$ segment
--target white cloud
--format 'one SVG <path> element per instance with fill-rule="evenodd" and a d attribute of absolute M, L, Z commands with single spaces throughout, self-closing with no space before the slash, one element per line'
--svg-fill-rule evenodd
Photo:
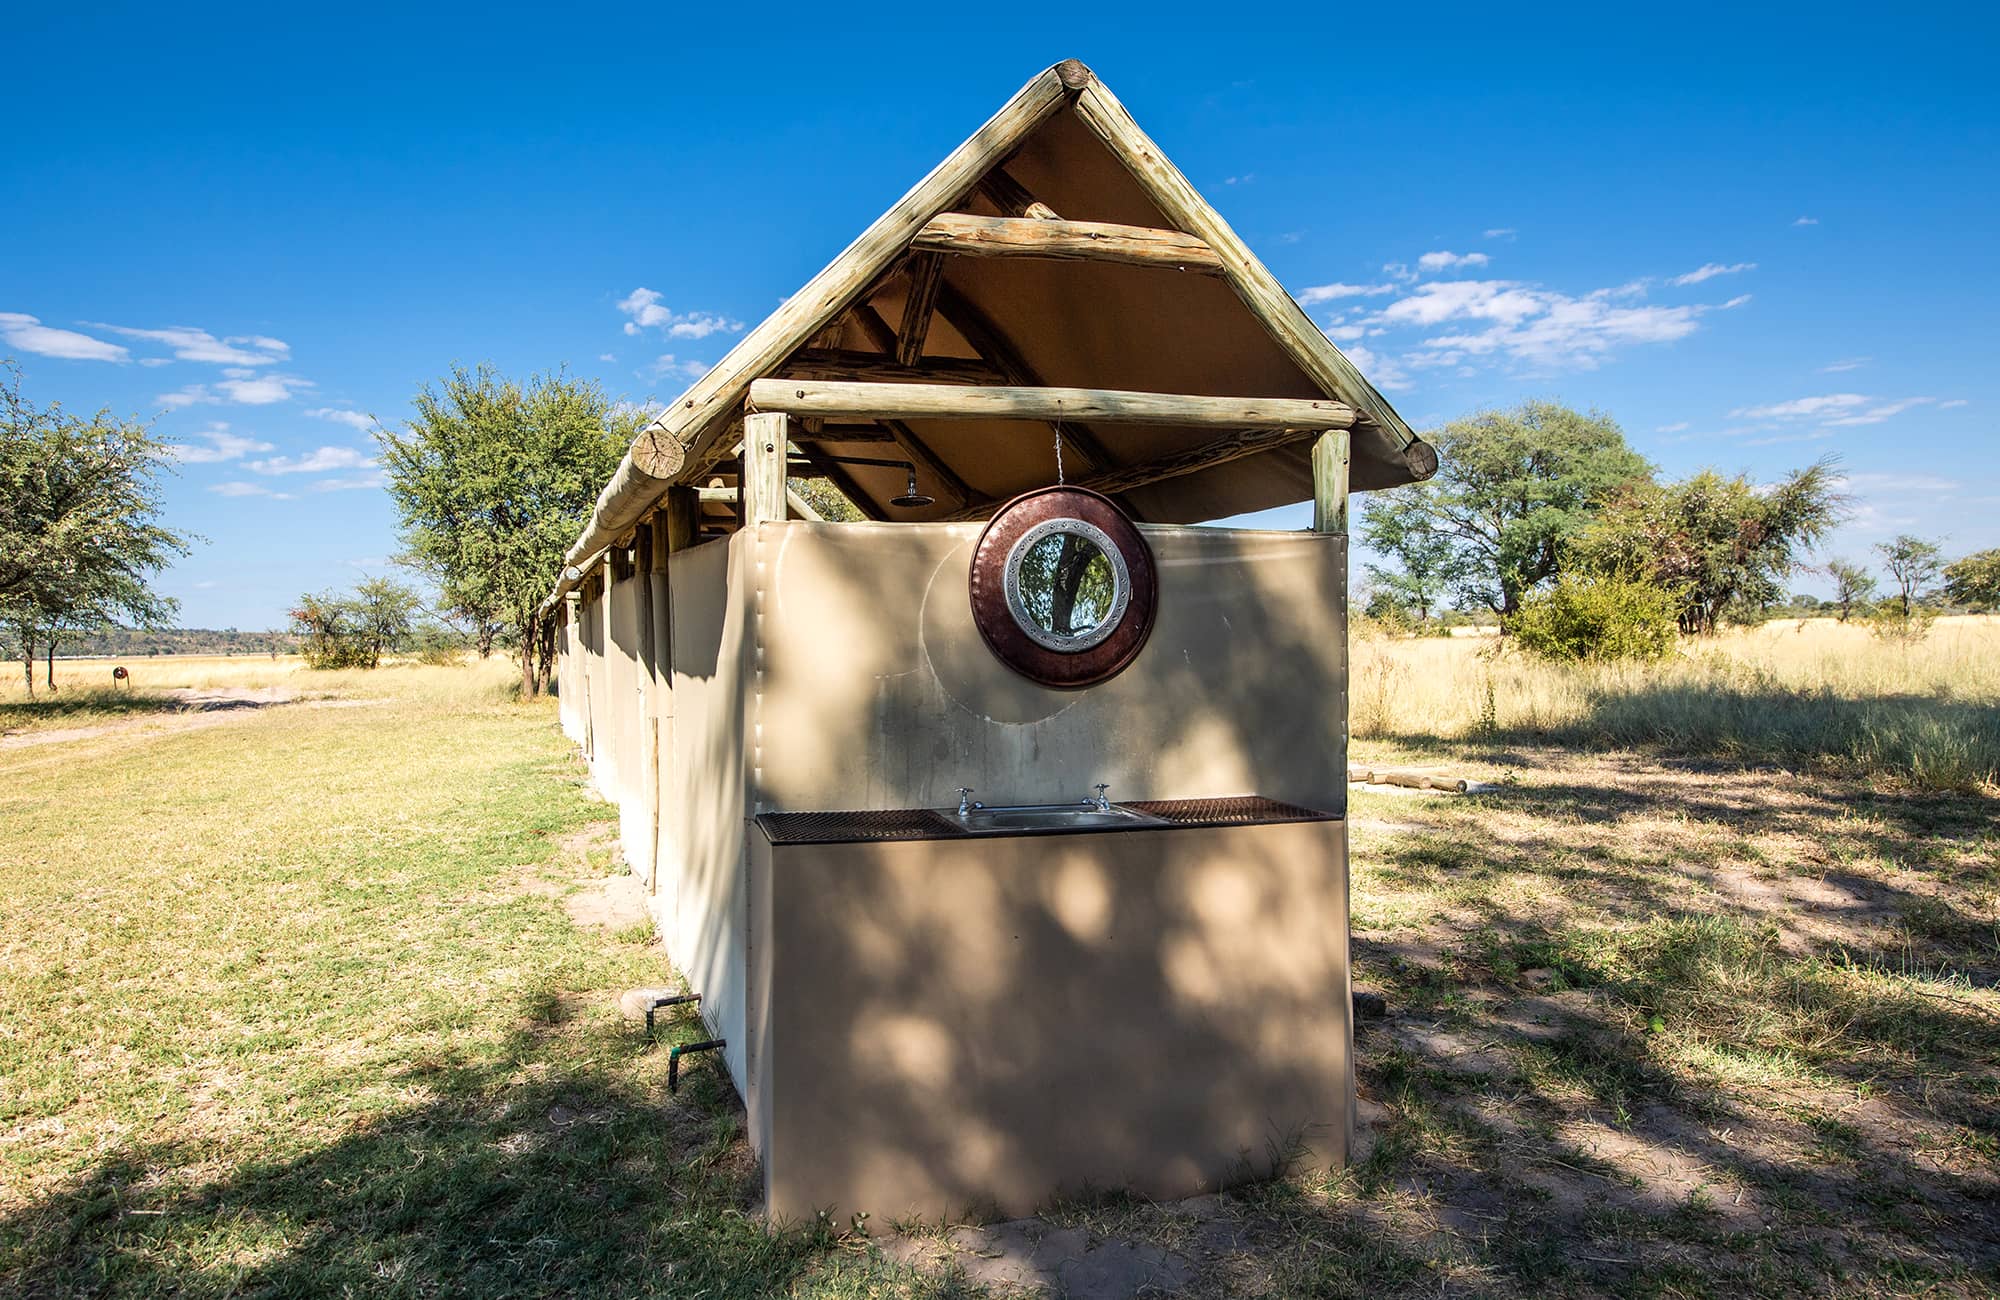
<path fill-rule="evenodd" d="M 249 454 L 272 450 L 272 444 L 253 438 L 229 432 L 229 425 L 217 423 L 191 436 L 205 444 L 181 443 L 172 447 L 170 453 L 174 459 L 184 464 L 217 463 L 238 460 Z"/>
<path fill-rule="evenodd" d="M 1417 266 L 1420 272 L 1435 273 L 1463 267 L 1484 267 L 1490 260 L 1487 254 L 1475 252 L 1461 255 L 1448 251 L 1432 251 L 1418 257 Z"/>
<path fill-rule="evenodd" d="M 1732 417 L 1752 419 L 1790 419 L 1837 415 L 1867 404 L 1870 399 L 1865 395 L 1850 393 L 1836 393 L 1738 409 L 1731 412 Z"/>
<path fill-rule="evenodd" d="M 1915 407 L 1937 403 L 1936 397 L 1922 396 L 1886 401 L 1857 393 L 1834 393 L 1739 409 L 1732 412 L 1734 416 L 1751 419 L 1797 420 L 1819 420 L 1824 428 L 1863 426 L 1881 423 Z"/>
<path fill-rule="evenodd" d="M 1331 339 L 1338 344 L 1350 343 L 1364 338 L 1368 332 L 1365 326 L 1357 323 L 1348 324 L 1330 324 L 1322 331 Z"/>
<path fill-rule="evenodd" d="M 310 485 L 313 492 L 329 492 L 349 490 L 362 490 L 380 488 L 386 483 L 386 475 L 379 470 L 370 473 L 341 477 L 336 477 L 319 480 Z"/>
<path fill-rule="evenodd" d="M 617 357 L 613 354 L 608 352 L 599 354 L 597 359 L 601 362 L 608 363 L 616 363 Z"/>
<path fill-rule="evenodd" d="M 1418 273 L 1402 262 L 1390 262 L 1383 265 L 1382 272 L 1396 280 L 1407 283 L 1418 278 Z"/>
<path fill-rule="evenodd" d="M 1935 403 L 1937 399 L 1928 395 L 1886 402 L 1865 410 L 1827 421 L 1829 426 L 1861 426 L 1881 423 L 1914 407 Z"/>
<path fill-rule="evenodd" d="M 669 353 L 660 355 L 650 368 L 653 378 L 675 376 L 691 380 L 698 379 L 704 375 L 712 368 L 712 364 L 696 360 L 682 360 L 674 354 Z"/>
<path fill-rule="evenodd" d="M 376 422 L 372 418 L 359 412 L 327 407 L 310 409 L 305 412 L 307 416 L 321 419 L 345 425 L 359 432 L 365 433 L 374 430 Z"/>
<path fill-rule="evenodd" d="M 1914 492 L 1925 493 L 1956 492 L 1962 485 L 1949 479 L 1934 475 L 1858 472 L 1845 475 L 1841 481 L 1841 488 L 1877 492 Z"/>
<path fill-rule="evenodd" d="M 127 327 L 97 322 L 84 322 L 89 325 L 128 337 L 164 344 L 171 350 L 175 359 L 241 367 L 266 365 L 286 360 L 290 354 L 290 346 L 281 340 L 265 336 L 245 335 L 219 339 L 206 330 L 182 326 L 153 329 Z"/>
<path fill-rule="evenodd" d="M 38 318 L 20 313 L 0 312 L 0 339 L 8 348 L 27 353 L 61 359 L 124 362 L 130 358 L 127 348 L 74 331 L 42 325 Z"/>
<path fill-rule="evenodd" d="M 1690 423 L 1686 421 L 1681 421 L 1657 427 L 1655 432 L 1665 434 L 1678 433 L 1686 430 L 1690 427 Z"/>
<path fill-rule="evenodd" d="M 1451 319 L 1466 318 L 1517 322 L 1546 309 L 1547 295 L 1523 288 L 1518 282 L 1464 280 L 1425 283 L 1382 310 L 1375 319 L 1385 326 L 1432 326 Z"/>
<path fill-rule="evenodd" d="M 334 446 L 323 446 L 301 457 L 279 457 L 246 462 L 246 467 L 257 474 L 278 475 L 298 473 L 315 473 L 348 469 L 372 468 L 376 462 L 366 454 L 351 448 Z"/>
<path fill-rule="evenodd" d="M 1859 357 L 1842 359 L 1820 368 L 1819 373 L 1837 373 L 1849 371 L 1859 368 L 1869 363 L 1872 357 Z"/>
<path fill-rule="evenodd" d="M 1814 226 L 1820 224 L 1817 218 L 1805 216 L 1800 216 L 1791 224 L 1795 227 Z"/>
<path fill-rule="evenodd" d="M 1335 282 L 1304 289 L 1297 297 L 1302 306 L 1310 306 L 1351 297 L 1377 296 L 1394 292 L 1397 286 L 1391 284 L 1363 285 Z"/>
<path fill-rule="evenodd" d="M 1755 269 L 1757 265 L 1753 261 L 1733 264 L 1706 263 L 1697 269 L 1669 279 L 1669 283 L 1677 287 L 1697 284 L 1719 276 L 1736 274 Z"/>
<path fill-rule="evenodd" d="M 1513 239 L 1518 233 L 1515 228 L 1491 228 L 1483 231 L 1483 237 L 1487 239 Z"/>
<path fill-rule="evenodd" d="M 275 491 L 261 484 L 241 481 L 231 481 L 212 485 L 208 490 L 227 497 L 266 497 L 277 500 L 291 500 L 291 494 Z"/>
<path fill-rule="evenodd" d="M 1731 298 L 1719 305 L 1719 310 L 1731 310 L 1745 305 L 1752 301 L 1754 295 L 1748 294 L 1742 294 Z"/>
<path fill-rule="evenodd" d="M 618 310 L 629 317 L 623 328 L 626 335 L 637 335 L 647 328 L 662 328 L 671 337 L 700 339 L 717 332 L 737 332 L 743 330 L 743 323 L 718 314 L 698 311 L 685 314 L 675 313 L 661 304 L 662 294 L 641 286 L 617 303 Z"/>
<path fill-rule="evenodd" d="M 1372 384 L 1381 389 L 1395 391 L 1406 390 L 1412 387 L 1408 374 L 1400 362 L 1364 346 L 1354 345 L 1343 348 L 1343 352 Z"/>
<path fill-rule="evenodd" d="M 223 370 L 225 378 L 210 385 L 202 384 L 190 385 L 171 393 L 160 395 L 157 400 L 171 410 L 192 405 L 230 403 L 249 405 L 267 405 L 289 400 L 295 392 L 314 387 L 312 382 L 299 377 L 259 372 L 242 367 Z"/>
<path fill-rule="evenodd" d="M 1967 399 L 1951 399 L 1938 403 L 1938 410 L 1944 410 L 1962 408 L 1969 404 Z"/>

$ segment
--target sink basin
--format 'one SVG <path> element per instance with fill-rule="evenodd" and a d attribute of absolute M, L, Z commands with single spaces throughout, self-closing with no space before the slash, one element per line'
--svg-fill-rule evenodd
<path fill-rule="evenodd" d="M 1161 819 L 1115 806 L 1107 811 L 1085 805 L 1052 805 L 1029 807 L 973 809 L 960 818 L 955 812 L 949 815 L 972 833 L 1000 833 L 1026 831 L 1068 829 L 1100 829 L 1162 824 Z"/>

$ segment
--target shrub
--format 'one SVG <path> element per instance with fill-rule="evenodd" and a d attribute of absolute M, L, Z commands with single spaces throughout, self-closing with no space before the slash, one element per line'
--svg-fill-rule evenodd
<path fill-rule="evenodd" d="M 416 625 L 411 636 L 411 648 L 422 664 L 437 666 L 453 666 L 463 663 L 469 639 L 456 629 L 441 623 L 428 622 Z"/>
<path fill-rule="evenodd" d="M 1675 644 L 1681 600 L 1678 593 L 1650 584 L 1617 577 L 1564 575 L 1554 586 L 1526 597 L 1508 628 L 1522 648 L 1547 659 L 1572 661 L 1657 660 L 1671 652 Z"/>
<path fill-rule="evenodd" d="M 1905 602 L 1902 598 L 1893 596 L 1878 602 L 1863 620 L 1870 631 L 1881 640 L 1908 645 L 1919 642 L 1929 635 L 1936 612 L 1921 603 Z"/>

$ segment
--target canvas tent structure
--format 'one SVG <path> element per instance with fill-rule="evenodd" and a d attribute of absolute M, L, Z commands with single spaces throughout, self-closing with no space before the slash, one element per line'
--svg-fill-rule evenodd
<path fill-rule="evenodd" d="M 1422 481 L 1437 457 L 1319 329 L 1086 67 L 1070 60 L 1044 72 L 649 425 L 606 485 L 548 600 L 561 619 L 558 683 L 564 725 L 620 809 L 622 842 L 748 1106 L 774 1213 L 809 1213 L 829 1200 L 883 1214 L 1032 1204 L 1065 1183 L 1124 1183 L 1152 1193 L 1212 1185 L 1269 1123 L 1297 1120 L 1328 1129 L 1313 1149 L 1342 1158 L 1352 1096 L 1345 983 L 1345 618 L 1347 493 Z M 975 626 L 978 542 L 1017 497 L 1062 481 L 1136 526 L 1150 579 L 1157 565 L 1157 622 L 1111 675 L 1065 690 L 1012 673 Z M 1047 1093 L 1096 1047 L 1090 1033 L 1009 1019 L 1030 976 L 1095 1007 L 1101 1018 L 1167 1026 L 1156 1050 L 1205 1064 L 1198 1096 L 1133 1076 L 1152 1101 L 1111 1115 L 1070 1103 L 1086 1129 L 1065 1135 L 1016 1110 L 1024 1065 L 969 1065 L 966 1034 L 1040 1041 Z M 880 832 L 975 785 L 1024 799 L 1075 793 L 1100 780 L 1157 812 L 1158 834 L 1064 837 L 1066 877 L 1037 884 L 1050 843 L 986 838 L 971 846 Z M 1227 1028 L 1206 1010 L 1193 966 L 1166 980 L 1158 948 L 1087 919 L 1147 912 L 1155 929 L 1232 959 L 1205 979 L 1266 991 L 1259 1011 Z M 1190 525 L 1308 499 L 1316 504 L 1310 533 L 1238 532 Z M 971 967 L 885 942 L 877 930 L 889 913 L 990 959 Z M 853 505 L 861 522 L 823 523 L 792 479 L 823 478 Z M 855 839 L 813 839 L 787 817 L 871 816 Z M 1033 959 L 991 948 L 996 924 L 1048 943 Z M 1147 1052 L 1128 1044 L 1094 1076 L 1147 1068 Z M 1230 892 L 1247 880 L 1269 914 L 1252 926 Z M 839 1106 L 851 1142 L 804 1141 Z M 965 1131 L 989 1143 L 966 1156 Z"/>

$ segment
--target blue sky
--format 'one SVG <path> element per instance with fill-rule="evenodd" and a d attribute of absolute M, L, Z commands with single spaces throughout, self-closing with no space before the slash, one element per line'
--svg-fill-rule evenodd
<path fill-rule="evenodd" d="M 819 267 L 1038 69 L 1071 55 L 1089 63 L 1416 427 L 1533 395 L 1604 409 L 1669 474 L 1710 466 L 1767 477 L 1827 453 L 1840 455 L 1861 508 L 1830 550 L 1852 556 L 1901 529 L 1945 539 L 1952 554 L 2000 544 L 1995 295 L 2000 289 L 2000 98 L 1991 91 L 1997 20 L 1971 10 L 1816 7 L 1756 12 L 1675 8 L 1669 16 L 1479 8 L 1250 10 L 1228 30 L 1147 9 L 1148 22 L 1095 22 L 1078 9 L 1009 29 L 998 10 L 964 33 L 930 20 L 873 27 L 760 5 L 746 24 L 654 6 L 626 11 L 341 9 L 337 16 L 218 8 L 18 6 L 6 23 L 15 126 L 0 179 L 0 354 L 17 358 L 31 397 L 148 416 L 188 449 L 168 492 L 171 521 L 209 539 L 164 580 L 189 625 L 271 627 L 294 595 L 383 571 L 396 548 L 392 510 L 376 482 L 366 417 L 400 421 L 413 391 L 460 360 L 518 373 L 564 365 L 632 401 L 670 397 Z"/>

